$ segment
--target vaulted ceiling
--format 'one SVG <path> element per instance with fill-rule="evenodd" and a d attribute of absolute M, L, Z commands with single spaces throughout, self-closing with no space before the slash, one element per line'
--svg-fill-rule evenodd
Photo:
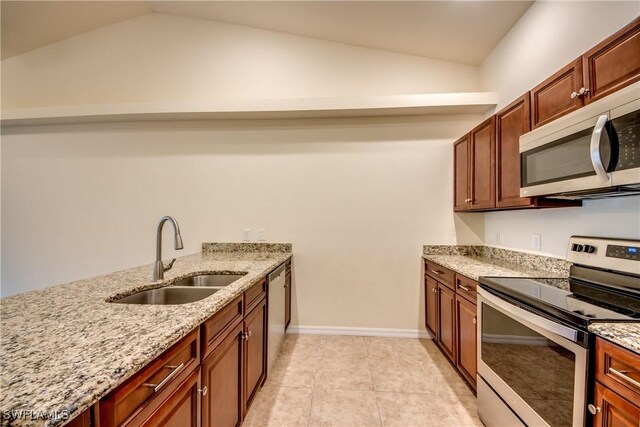
<path fill-rule="evenodd" d="M 533 2 L 529 1 L 31 1 L 3 0 L 1 4 L 2 60 L 100 27 L 149 13 L 158 12 L 248 26 L 326 40 L 456 62 L 479 65 Z"/>

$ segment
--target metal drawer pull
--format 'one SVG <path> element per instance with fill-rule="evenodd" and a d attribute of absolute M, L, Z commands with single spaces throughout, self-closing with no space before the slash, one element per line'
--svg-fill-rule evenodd
<path fill-rule="evenodd" d="M 439 275 L 441 275 L 445 273 L 443 272 L 438 270 L 434 270 L 432 269 L 431 271 L 436 274 Z"/>
<path fill-rule="evenodd" d="M 179 371 L 184 367 L 184 363 L 179 364 L 181 365 L 175 366 L 168 365 L 163 368 L 172 369 L 174 370 L 168 375 L 158 384 L 144 383 L 143 385 L 150 388 L 154 388 L 154 392 L 157 392 L 168 383 L 171 379 L 177 375 Z"/>
<path fill-rule="evenodd" d="M 465 286 L 458 284 L 458 288 L 465 290 L 463 291 L 471 292 L 471 289 Z"/>
<path fill-rule="evenodd" d="M 631 378 L 624 373 L 629 371 L 619 371 L 611 367 L 609 367 L 609 372 L 621 379 L 628 382 L 634 386 L 640 389 L 640 382 L 637 381 L 632 378 Z"/>

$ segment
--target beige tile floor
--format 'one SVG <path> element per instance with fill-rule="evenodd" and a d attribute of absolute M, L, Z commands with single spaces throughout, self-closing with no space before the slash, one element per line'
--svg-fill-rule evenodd
<path fill-rule="evenodd" d="M 288 335 L 285 341 L 282 350 L 264 386 L 257 396 L 244 422 L 243 427 L 262 426 L 340 426 L 344 427 L 367 426 L 482 426 L 476 414 L 476 399 L 448 362 L 430 340 L 346 336 Z"/>

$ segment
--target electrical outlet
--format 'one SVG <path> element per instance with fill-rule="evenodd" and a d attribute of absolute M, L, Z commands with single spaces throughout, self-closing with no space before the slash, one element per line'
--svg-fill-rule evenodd
<path fill-rule="evenodd" d="M 531 237 L 531 241 L 532 249 L 535 250 L 540 251 L 541 249 L 541 235 L 539 234 L 532 234 Z"/>
<path fill-rule="evenodd" d="M 257 230 L 257 240 L 260 241 L 265 241 L 266 239 L 267 230 L 265 228 L 261 228 Z"/>
<path fill-rule="evenodd" d="M 500 244 L 501 242 L 501 237 L 500 232 L 495 232 L 494 236 L 494 240 L 495 244 Z"/>
<path fill-rule="evenodd" d="M 248 228 L 246 228 L 242 230 L 242 240 L 245 241 L 250 241 L 250 229 Z"/>

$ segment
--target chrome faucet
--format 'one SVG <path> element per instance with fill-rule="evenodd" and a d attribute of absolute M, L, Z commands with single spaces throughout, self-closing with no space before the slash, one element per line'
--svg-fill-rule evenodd
<path fill-rule="evenodd" d="M 157 236 L 156 259 L 153 272 L 153 281 L 155 282 L 164 279 L 164 272 L 170 270 L 176 260 L 175 258 L 171 260 L 166 268 L 162 261 L 162 230 L 165 222 L 170 221 L 174 227 L 175 239 L 175 249 L 179 250 L 183 249 L 183 243 L 178 223 L 172 216 L 165 216 L 160 219 L 157 230 Z"/>

